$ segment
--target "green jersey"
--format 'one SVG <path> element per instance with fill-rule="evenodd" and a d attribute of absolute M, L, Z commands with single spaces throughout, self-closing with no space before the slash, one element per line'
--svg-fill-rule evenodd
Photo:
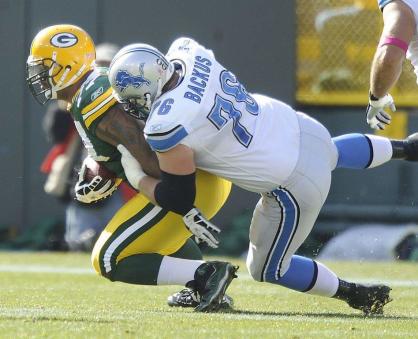
<path fill-rule="evenodd" d="M 107 75 L 107 68 L 96 68 L 87 78 L 73 98 L 70 110 L 72 116 L 77 130 L 90 156 L 97 161 L 104 163 L 107 168 L 116 174 L 119 178 L 124 178 L 124 172 L 120 161 L 121 155 L 117 149 L 112 145 L 98 138 L 95 132 L 98 124 L 112 106 L 116 104 L 117 102 L 113 95 L 112 90 Z"/>

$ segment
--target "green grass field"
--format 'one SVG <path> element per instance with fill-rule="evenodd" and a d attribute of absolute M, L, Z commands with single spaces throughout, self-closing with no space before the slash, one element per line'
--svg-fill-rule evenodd
<path fill-rule="evenodd" d="M 299 338 L 322 337 L 349 338 L 418 338 L 418 265 L 399 263 L 328 263 L 341 277 L 356 278 L 366 281 L 376 280 L 388 282 L 393 288 L 392 295 L 394 300 L 387 307 L 384 316 L 364 318 L 360 312 L 351 309 L 342 302 L 321 297 L 306 296 L 274 285 L 257 283 L 249 279 L 244 263 L 234 260 L 241 266 L 239 279 L 234 279 L 228 293 L 235 298 L 235 310 L 227 313 L 200 314 L 188 309 L 173 309 L 166 305 L 166 297 L 177 290 L 176 286 L 164 287 L 146 287 L 112 283 L 93 274 L 90 269 L 89 256 L 84 254 L 22 253 L 0 252 L 0 338 L 257 338 Z"/>

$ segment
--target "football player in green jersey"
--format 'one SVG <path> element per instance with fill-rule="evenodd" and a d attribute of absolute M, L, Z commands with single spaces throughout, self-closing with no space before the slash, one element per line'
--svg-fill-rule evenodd
<path fill-rule="evenodd" d="M 155 154 L 148 147 L 143 134 L 143 122 L 129 115 L 115 99 L 106 74 L 107 69 L 95 67 L 95 46 L 89 35 L 81 28 L 71 25 L 54 25 L 41 30 L 33 39 L 27 63 L 27 80 L 30 90 L 37 101 L 44 104 L 52 98 L 66 101 L 76 126 L 90 157 L 103 164 L 121 179 L 109 187 L 108 181 L 100 177 L 93 183 L 85 179 L 83 168 L 76 188 L 78 199 L 84 202 L 94 202 L 111 194 L 125 177 L 118 148 L 128 152 L 138 160 L 146 174 L 159 178 L 161 174 Z M 236 267 L 227 262 L 202 260 L 200 251 L 190 238 L 191 234 L 217 248 L 217 239 L 211 238 L 216 227 L 200 215 L 196 215 L 194 220 L 183 219 L 181 215 L 169 212 L 153 204 L 139 192 L 119 210 L 102 232 L 92 252 L 92 263 L 97 273 L 110 280 L 142 285 L 162 285 L 173 284 L 184 285 L 188 288 L 168 298 L 171 306 L 195 306 L 197 311 L 210 311 L 219 309 L 230 301 L 223 294 L 235 275 Z M 229 195 L 231 183 L 204 172 L 196 174 L 196 206 L 209 218 L 218 212 Z"/>

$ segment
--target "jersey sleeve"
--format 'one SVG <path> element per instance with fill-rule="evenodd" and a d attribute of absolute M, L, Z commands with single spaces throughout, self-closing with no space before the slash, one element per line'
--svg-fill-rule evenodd
<path fill-rule="evenodd" d="M 75 110 L 79 116 L 78 120 L 90 131 L 95 135 L 95 130 L 98 123 L 104 115 L 113 105 L 117 104 L 117 101 L 113 94 L 113 92 L 106 74 L 101 74 L 83 86 L 77 98 Z"/>
<path fill-rule="evenodd" d="M 145 137 L 152 150 L 159 152 L 165 152 L 169 150 L 179 144 L 180 144 L 183 139 L 187 137 L 188 133 L 185 127 L 181 125 L 177 125 L 173 127 L 169 126 L 163 129 L 161 124 L 154 125 L 153 124 L 150 129 L 145 128 L 144 133 L 145 133 Z"/>
<path fill-rule="evenodd" d="M 113 94 L 112 88 L 109 88 L 92 101 L 81 110 L 82 117 L 86 127 L 94 131 L 97 124 L 101 119 L 102 115 L 111 107 L 117 103 L 117 101 Z"/>

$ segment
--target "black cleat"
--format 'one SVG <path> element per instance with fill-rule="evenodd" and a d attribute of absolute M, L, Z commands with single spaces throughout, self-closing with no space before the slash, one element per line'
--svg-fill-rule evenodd
<path fill-rule="evenodd" d="M 414 162 L 418 161 L 418 133 L 414 133 L 409 136 L 405 139 L 401 140 L 391 140 L 392 148 L 393 152 L 392 159 L 403 159 L 409 161 L 414 161 Z"/>
<path fill-rule="evenodd" d="M 414 133 L 406 138 L 405 146 L 405 150 L 406 160 L 411 161 L 418 161 L 418 133 Z"/>
<path fill-rule="evenodd" d="M 172 295 L 167 298 L 167 302 L 170 307 L 193 307 L 193 308 L 198 306 L 200 302 L 200 297 L 197 291 L 190 288 L 186 288 Z M 229 296 L 225 294 L 222 299 L 220 305 L 220 309 L 224 309 L 224 310 L 233 308 L 234 303 L 233 299 Z"/>
<path fill-rule="evenodd" d="M 208 312 L 220 310 L 222 300 L 225 294 L 225 292 L 232 280 L 237 277 L 235 273 L 239 268 L 227 262 L 211 261 L 200 265 L 195 273 L 195 278 L 194 282 L 197 290 L 200 296 L 200 303 L 195 307 L 195 311 L 202 312 Z"/>
<path fill-rule="evenodd" d="M 389 295 L 391 290 L 391 288 L 385 285 L 364 285 L 356 283 L 350 296 L 346 301 L 350 307 L 363 311 L 364 315 L 379 315 L 383 314 L 383 307 L 392 300 Z"/>

